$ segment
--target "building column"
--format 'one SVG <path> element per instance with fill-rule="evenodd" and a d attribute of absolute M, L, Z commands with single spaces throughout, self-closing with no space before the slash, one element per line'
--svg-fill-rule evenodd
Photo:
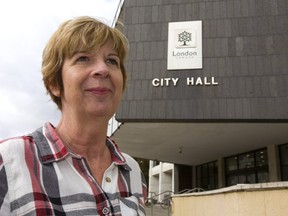
<path fill-rule="evenodd" d="M 222 188 L 226 186 L 226 180 L 225 175 L 226 177 L 225 166 L 225 159 L 223 158 L 218 158 L 218 188 Z"/>
<path fill-rule="evenodd" d="M 154 166 L 155 161 L 150 160 L 149 169 L 149 192 L 148 196 L 149 198 L 154 197 L 155 200 L 156 198 L 154 196 L 158 194 L 160 189 L 159 186 L 160 188 L 159 174 L 159 170 L 156 169 L 158 168 Z"/>
<path fill-rule="evenodd" d="M 191 189 L 197 188 L 197 180 L 196 177 L 197 179 L 196 173 L 197 175 L 196 170 L 196 166 L 193 166 L 192 169 L 192 188 Z"/>
<path fill-rule="evenodd" d="M 174 164 L 173 174 L 174 178 L 173 176 L 174 184 L 173 182 L 174 187 L 173 185 L 174 189 L 173 187 L 174 194 L 175 193 L 179 192 L 179 172 L 178 165 Z"/>
<path fill-rule="evenodd" d="M 269 180 L 270 182 L 274 182 L 281 181 L 280 170 L 279 152 L 278 147 L 277 145 L 271 145 L 267 146 L 268 161 L 269 173 Z"/>

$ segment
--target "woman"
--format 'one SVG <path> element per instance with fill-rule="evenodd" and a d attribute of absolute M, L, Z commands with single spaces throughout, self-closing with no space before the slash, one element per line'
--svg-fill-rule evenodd
<path fill-rule="evenodd" d="M 141 215 L 145 215 L 144 204 L 146 197 L 146 185 L 142 174 L 136 161 L 126 154 L 120 152 L 117 146 L 111 139 L 106 137 L 108 122 L 115 112 L 120 102 L 126 81 L 126 73 L 124 65 L 128 45 L 125 37 L 120 31 L 111 28 L 91 17 L 79 17 L 63 23 L 50 39 L 43 53 L 42 70 L 44 84 L 53 101 L 56 103 L 62 114 L 59 124 L 55 127 L 50 122 L 27 136 L 9 139 L 1 142 L 0 147 L 0 215 Z"/>

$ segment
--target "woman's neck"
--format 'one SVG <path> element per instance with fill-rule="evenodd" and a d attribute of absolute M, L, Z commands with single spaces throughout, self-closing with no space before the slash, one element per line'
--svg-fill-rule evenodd
<path fill-rule="evenodd" d="M 65 146 L 75 153 L 80 155 L 88 159 L 93 156 L 97 155 L 98 156 L 104 155 L 107 149 L 106 142 L 106 137 L 108 122 L 94 121 L 76 121 L 71 118 L 66 118 L 63 115 L 56 129 L 57 132 L 63 142 Z"/>

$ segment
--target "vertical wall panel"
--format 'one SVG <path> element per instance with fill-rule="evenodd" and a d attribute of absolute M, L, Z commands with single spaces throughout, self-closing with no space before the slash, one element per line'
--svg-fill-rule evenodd
<path fill-rule="evenodd" d="M 116 116 L 120 121 L 214 121 L 256 121 L 263 120 L 288 121 L 288 4 L 286 0 L 231 0 L 227 1 L 219 0 L 195 0 L 191 1 L 185 0 L 156 1 L 150 0 L 126 0 L 121 15 L 125 26 L 123 30 L 130 42 L 130 53 L 126 64 L 128 73 L 128 87 L 124 94 L 123 102 Z M 167 62 L 168 22 L 202 20 L 203 35 L 203 68 L 194 70 L 180 70 L 170 71 L 166 69 Z M 197 79 L 199 76 L 201 79 L 214 77 L 219 84 L 214 86 L 187 86 L 187 78 Z M 175 87 L 170 80 L 169 86 L 154 87 L 151 82 L 155 78 L 161 79 L 170 78 L 179 78 Z"/>

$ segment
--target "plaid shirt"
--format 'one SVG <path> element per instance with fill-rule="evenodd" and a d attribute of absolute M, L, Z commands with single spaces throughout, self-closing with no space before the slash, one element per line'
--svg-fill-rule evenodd
<path fill-rule="evenodd" d="M 101 184 L 97 182 L 90 172 L 87 162 L 84 158 L 69 151 L 64 145 L 51 124 L 47 123 L 43 127 L 37 130 L 30 135 L 17 138 L 10 139 L 0 142 L 0 215 L 37 215 L 41 216 L 48 215 L 110 215 L 122 215 L 126 216 L 135 215 L 145 215 L 144 206 L 144 201 L 147 196 L 146 189 L 146 184 L 138 164 L 133 158 L 120 152 L 117 146 L 111 139 L 107 138 L 106 143 L 111 153 L 112 159 L 112 164 L 105 172 Z"/>

